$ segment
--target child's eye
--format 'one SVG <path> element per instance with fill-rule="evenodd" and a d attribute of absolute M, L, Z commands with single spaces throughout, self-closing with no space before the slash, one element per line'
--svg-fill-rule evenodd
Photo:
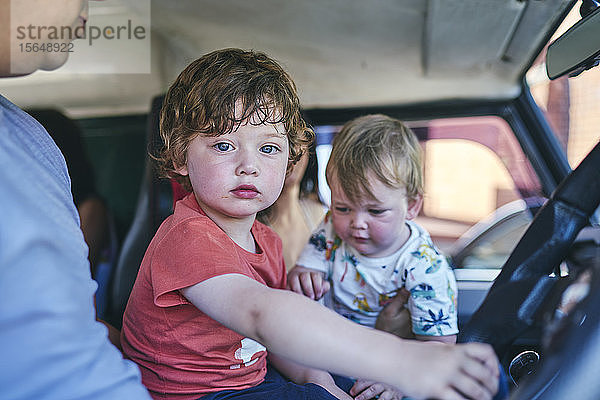
<path fill-rule="evenodd" d="M 273 154 L 281 150 L 276 146 L 272 145 L 265 145 L 260 148 L 260 151 L 266 154 Z"/>
<path fill-rule="evenodd" d="M 349 212 L 349 208 L 345 207 L 335 207 L 335 210 L 340 213 L 345 213 Z"/>
<path fill-rule="evenodd" d="M 214 147 L 214 148 L 222 152 L 224 152 L 228 151 L 232 149 L 232 145 L 228 143 L 224 142 L 220 142 L 212 146 Z"/>
<path fill-rule="evenodd" d="M 376 216 L 379 215 L 383 214 L 383 213 L 388 210 L 384 209 L 369 209 L 369 213 Z"/>

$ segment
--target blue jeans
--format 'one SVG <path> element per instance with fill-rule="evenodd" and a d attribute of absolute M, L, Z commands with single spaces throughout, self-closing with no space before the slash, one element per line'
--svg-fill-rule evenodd
<path fill-rule="evenodd" d="M 302 385 L 295 384 L 284 377 L 272 366 L 268 365 L 266 375 L 264 381 L 258 385 L 251 388 L 240 390 L 226 390 L 202 396 L 200 400 L 262 400 L 267 399 L 290 400 L 336 400 L 336 398 L 323 388 L 318 385 L 310 383 Z M 348 392 L 354 383 L 352 379 L 333 375 L 335 382 L 339 387 Z"/>

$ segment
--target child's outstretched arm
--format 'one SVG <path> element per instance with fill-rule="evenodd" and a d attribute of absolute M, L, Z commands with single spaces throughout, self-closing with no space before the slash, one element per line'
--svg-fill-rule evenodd
<path fill-rule="evenodd" d="M 318 300 L 326 293 L 330 290 L 330 283 L 325 277 L 323 272 L 297 265 L 288 273 L 287 280 L 287 288 L 299 294 L 302 294 L 314 300 Z"/>
<path fill-rule="evenodd" d="M 498 388 L 498 361 L 490 345 L 476 343 L 461 345 L 451 345 L 401 340 L 387 333 L 363 327 L 345 319 L 324 307 L 290 291 L 269 288 L 245 276 L 236 273 L 214 277 L 190 287 L 182 289 L 183 295 L 202 311 L 229 328 L 261 343 L 274 353 L 302 364 L 348 376 L 358 376 L 398 387 L 405 394 L 414 398 L 465 399 L 490 400 Z"/>

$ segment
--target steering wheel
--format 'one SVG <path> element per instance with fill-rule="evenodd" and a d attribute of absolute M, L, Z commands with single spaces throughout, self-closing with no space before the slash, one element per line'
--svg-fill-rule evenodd
<path fill-rule="evenodd" d="M 556 283 L 556 279 L 549 277 L 566 256 L 579 231 L 588 224 L 591 217 L 600 204 L 600 143 L 598 143 L 574 171 L 564 179 L 537 214 L 506 262 L 483 302 L 459 335 L 458 342 L 483 342 L 491 344 L 499 357 L 505 355 L 513 341 L 533 325 L 535 316 Z M 587 308 L 586 329 L 575 325 L 568 335 L 569 341 L 561 350 L 545 357 L 540 369 L 526 387 L 520 388 L 513 395 L 523 399 L 543 398 L 556 399 L 572 398 L 573 392 L 555 398 L 552 389 L 559 380 L 563 382 L 566 375 L 572 375 L 588 366 L 588 372 L 597 375 L 597 360 L 600 355 L 600 326 L 598 322 L 600 314 L 592 305 L 599 304 L 600 292 L 599 274 L 595 273 L 592 278 L 591 293 L 585 301 L 578 306 L 576 311 Z M 583 374 L 572 381 L 567 381 L 560 386 L 573 388 L 573 382 L 582 382 Z M 600 399 L 600 393 L 583 398 L 578 391 L 576 399 Z M 583 359 L 589 354 L 593 355 L 589 361 L 596 364 L 583 363 Z M 576 359 L 564 360 L 569 355 L 577 355 Z M 567 363 L 570 370 L 563 374 Z M 557 364 L 563 365 L 558 374 Z M 594 349 L 583 349 L 595 345 Z"/>

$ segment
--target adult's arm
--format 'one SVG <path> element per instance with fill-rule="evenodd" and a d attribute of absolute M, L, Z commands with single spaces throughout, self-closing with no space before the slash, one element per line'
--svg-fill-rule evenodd
<path fill-rule="evenodd" d="M 95 320 L 93 300 L 96 284 L 91 278 L 86 246 L 79 225 L 78 217 L 70 192 L 70 183 L 65 163 L 57 147 L 42 128 L 0 95 L 0 208 L 3 212 L 0 228 L 0 352 L 2 359 L 0 366 L 0 390 L 4 399 L 65 399 L 69 398 L 92 399 L 149 399 L 149 395 L 140 382 L 139 371 L 135 364 L 124 360 L 118 350 L 108 342 L 106 327 Z"/>

